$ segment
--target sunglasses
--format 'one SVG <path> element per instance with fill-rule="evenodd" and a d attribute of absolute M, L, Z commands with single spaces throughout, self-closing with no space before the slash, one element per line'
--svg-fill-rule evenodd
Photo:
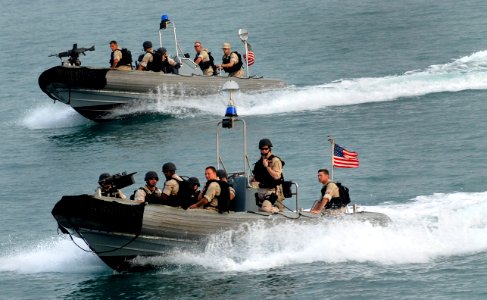
<path fill-rule="evenodd" d="M 271 148 L 265 147 L 261 148 L 259 149 L 261 150 L 268 150 Z"/>

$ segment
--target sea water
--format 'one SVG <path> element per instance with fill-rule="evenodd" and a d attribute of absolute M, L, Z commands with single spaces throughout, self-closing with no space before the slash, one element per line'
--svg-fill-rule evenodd
<path fill-rule="evenodd" d="M 38 4 L 31 1 L 3 1 L 0 22 L 1 91 L 0 196 L 3 206 L 0 219 L 0 299 L 182 299 L 197 298 L 220 299 L 324 299 L 485 299 L 487 295 L 487 189 L 486 185 L 487 145 L 487 43 L 485 36 L 487 7 L 483 1 L 456 2 L 392 1 L 249 1 L 231 4 L 219 0 L 201 5 L 187 0 L 170 2 L 146 1 L 142 4 L 126 1 L 47 1 Z M 237 111 L 248 123 L 249 155 L 251 162 L 258 160 L 257 141 L 267 136 L 274 144 L 273 152 L 285 161 L 284 177 L 299 183 L 300 205 L 308 209 L 320 193 L 315 171 L 330 167 L 330 147 L 327 136 L 333 136 L 338 144 L 359 153 L 359 169 L 335 169 L 334 176 L 350 188 L 352 201 L 365 210 L 386 213 L 393 221 L 387 228 L 354 221 L 325 221 L 314 224 L 287 223 L 273 228 L 261 224 L 213 235 L 204 249 L 177 251 L 167 256 L 140 260 L 159 266 L 151 272 L 117 274 L 103 264 L 79 238 L 73 241 L 59 232 L 50 211 L 61 196 L 94 192 L 99 173 L 135 172 L 136 185 L 123 190 L 128 194 L 143 183 L 143 176 L 148 169 L 160 172 L 163 163 L 171 161 L 177 164 L 179 174 L 204 178 L 204 167 L 215 164 L 215 128 L 225 111 L 228 99 L 224 96 L 167 98 L 165 91 L 153 90 L 151 103 L 134 105 L 112 112 L 116 117 L 135 116 L 103 124 L 89 122 L 64 103 L 54 102 L 39 90 L 37 79 L 41 71 L 61 63 L 59 59 L 47 55 L 69 50 L 75 42 L 80 47 L 97 47 L 80 58 L 83 65 L 108 66 L 110 40 L 115 39 L 137 57 L 145 39 L 157 44 L 159 15 L 166 14 L 175 22 L 183 51 L 193 55 L 192 42 L 200 39 L 219 62 L 222 42 L 230 42 L 237 51 L 244 49 L 237 36 L 238 28 L 246 28 L 257 59 L 250 73 L 283 80 L 289 85 L 281 90 L 250 95 L 239 92 L 236 96 Z M 241 170 L 241 137 L 224 130 L 222 152 L 228 171 Z M 176 52 L 167 35 L 162 36 L 170 54 Z"/>

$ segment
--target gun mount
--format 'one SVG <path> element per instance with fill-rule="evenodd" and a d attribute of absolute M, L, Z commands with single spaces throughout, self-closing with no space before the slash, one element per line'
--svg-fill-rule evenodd
<path fill-rule="evenodd" d="M 73 44 L 73 48 L 71 50 L 67 50 L 67 51 L 49 55 L 49 57 L 55 56 L 61 59 L 62 63 L 62 65 L 75 66 L 80 66 L 81 64 L 79 57 L 80 54 L 86 55 L 85 52 L 88 51 L 93 51 L 95 50 L 95 46 L 93 46 L 89 48 L 79 48 L 78 49 L 77 44 Z M 63 62 L 62 59 L 64 57 L 68 57 L 68 60 Z"/>

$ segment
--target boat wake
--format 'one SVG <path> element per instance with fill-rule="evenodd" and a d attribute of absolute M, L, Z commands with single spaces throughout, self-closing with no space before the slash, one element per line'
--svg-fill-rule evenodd
<path fill-rule="evenodd" d="M 344 79 L 324 84 L 304 87 L 289 87 L 281 90 L 265 92 L 256 94 L 245 94 L 239 92 L 236 96 L 239 115 L 258 115 L 292 113 L 304 111 L 313 111 L 333 106 L 353 105 L 366 103 L 392 101 L 404 98 L 418 97 L 434 93 L 449 92 L 457 92 L 467 90 L 482 90 L 487 89 L 487 51 L 480 51 L 467 56 L 456 59 L 448 63 L 430 66 L 422 70 L 414 70 L 398 75 Z M 192 118 L 202 115 L 220 115 L 225 109 L 228 97 L 224 95 L 217 95 L 200 97 L 192 96 L 186 96 L 168 99 L 162 91 L 154 91 L 149 102 L 139 103 L 114 110 L 110 117 L 117 118 L 136 114 L 154 113 L 168 115 L 177 118 Z M 89 122 L 77 114 L 68 106 L 47 104 L 28 113 L 22 122 L 28 128 L 35 129 L 69 127 L 85 124 Z"/>
<path fill-rule="evenodd" d="M 165 258 L 160 258 L 160 264 L 182 264 L 195 265 L 223 272 L 247 271 L 280 267 L 291 265 L 320 262 L 325 263 L 357 262 L 362 263 L 369 262 L 388 265 L 418 263 L 427 263 L 441 257 L 464 255 L 487 251 L 487 192 L 481 193 L 466 193 L 436 194 L 429 196 L 419 196 L 408 204 L 367 207 L 366 210 L 382 212 L 390 216 L 393 222 L 387 227 L 374 226 L 368 223 L 349 221 L 326 221 L 319 224 L 297 224 L 292 222 L 270 228 L 258 225 L 235 232 L 227 232 L 214 236 L 204 252 L 179 252 Z"/>
<path fill-rule="evenodd" d="M 185 267 L 200 267 L 221 272 L 243 272 L 310 263 L 339 263 L 346 262 L 373 263 L 389 265 L 417 263 L 427 263 L 439 258 L 460 255 L 467 255 L 487 251 L 487 192 L 479 193 L 457 193 L 420 196 L 405 204 L 364 207 L 365 210 L 381 212 L 390 216 L 393 222 L 387 227 L 374 226 L 368 223 L 352 221 L 324 221 L 317 224 L 289 222 L 270 228 L 260 224 L 212 236 L 204 251 L 175 251 L 164 257 L 139 258 L 136 263 L 144 264 L 149 263 L 163 268 L 169 265 Z M 30 247 L 21 247 L 8 253 L 2 253 L 0 257 L 0 272 L 37 273 L 45 272 L 86 273 L 105 272 L 109 270 L 94 254 L 82 251 L 63 235 L 44 241 L 38 242 Z M 75 239 L 79 245 L 85 246 L 81 240 Z"/>

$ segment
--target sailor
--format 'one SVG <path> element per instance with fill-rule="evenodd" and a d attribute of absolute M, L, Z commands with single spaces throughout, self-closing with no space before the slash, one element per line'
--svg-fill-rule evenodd
<path fill-rule="evenodd" d="M 150 63 L 154 62 L 153 61 L 153 55 L 152 42 L 150 41 L 145 41 L 143 44 L 143 48 L 145 52 L 144 57 L 143 55 L 142 59 L 138 65 L 137 70 L 150 70 Z"/>
<path fill-rule="evenodd" d="M 190 206 L 189 205 L 189 209 L 201 208 L 205 208 L 211 210 L 217 210 L 221 213 L 229 211 L 230 202 L 229 187 L 228 183 L 218 180 L 216 168 L 212 166 L 208 166 L 205 170 L 205 176 L 207 180 L 206 184 L 202 192 L 199 197 L 198 202 Z"/>
<path fill-rule="evenodd" d="M 236 193 L 235 189 L 230 185 L 229 186 L 229 194 L 230 206 L 230 210 L 234 211 L 235 209 L 235 203 L 234 201 Z M 218 169 L 217 172 L 217 176 L 221 182 L 222 181 L 228 183 L 228 177 L 227 172 L 223 169 Z"/>
<path fill-rule="evenodd" d="M 183 180 L 180 176 L 176 174 L 176 168 L 175 164 L 171 162 L 163 163 L 162 170 L 166 179 L 162 192 L 161 197 L 165 205 L 177 207 L 181 205 L 178 198 L 179 186 L 180 188 L 179 182 L 182 182 Z"/>
<path fill-rule="evenodd" d="M 166 48 L 162 47 L 157 49 L 154 53 L 153 62 L 149 69 L 155 72 L 172 73 L 178 74 L 177 68 L 178 70 L 181 66 L 174 60 L 168 56 Z"/>
<path fill-rule="evenodd" d="M 195 64 L 199 66 L 203 73 L 203 75 L 208 75 L 210 76 L 215 74 L 213 58 L 208 50 L 202 46 L 201 42 L 197 40 L 197 41 L 194 42 L 194 46 L 196 53 L 194 61 Z"/>
<path fill-rule="evenodd" d="M 255 164 L 253 171 L 254 176 L 253 179 L 254 185 L 258 186 L 257 195 L 258 201 L 262 204 L 261 209 L 269 209 L 272 205 L 277 204 L 279 211 L 283 211 L 284 207 L 282 203 L 284 197 L 282 188 L 283 176 L 282 170 L 284 163 L 280 158 L 272 154 L 272 143 L 268 138 L 264 138 L 259 141 L 259 148 L 261 153 L 261 157 Z"/>
<path fill-rule="evenodd" d="M 130 54 L 128 50 L 124 49 L 123 50 L 119 48 L 118 44 L 116 41 L 112 40 L 109 44 L 112 51 L 111 53 L 110 66 L 111 69 L 124 70 L 131 70 L 132 68 L 132 59 Z M 125 52 L 125 55 L 122 53 Z"/>
<path fill-rule="evenodd" d="M 98 184 L 99 182 L 99 186 L 95 191 L 95 196 L 98 197 L 104 196 L 105 197 L 113 197 L 123 199 L 127 199 L 127 198 L 123 193 L 123 192 L 113 187 L 112 180 L 111 182 L 112 176 L 108 173 L 102 173 L 99 177 Z"/>
<path fill-rule="evenodd" d="M 199 189 L 201 185 L 200 184 L 199 179 L 196 177 L 189 177 L 188 180 L 193 191 L 191 195 L 190 196 L 189 203 L 188 207 L 189 206 L 196 203 L 201 192 Z"/>
<path fill-rule="evenodd" d="M 241 56 L 238 52 L 234 51 L 232 53 L 230 43 L 225 42 L 222 46 L 223 54 L 222 60 L 222 64 L 217 65 L 217 69 L 223 69 L 227 73 L 229 73 L 228 77 L 244 77 L 244 72 L 241 65 L 243 65 Z"/>
<path fill-rule="evenodd" d="M 338 186 L 333 182 L 329 180 L 329 171 L 326 169 L 319 169 L 318 172 L 318 181 L 323 185 L 321 191 L 321 199 L 315 202 L 310 212 L 313 213 L 320 213 L 324 210 L 333 209 L 338 209 L 342 208 L 339 190 Z"/>
<path fill-rule="evenodd" d="M 156 185 L 159 179 L 158 174 L 154 171 L 150 171 L 145 174 L 145 178 L 146 184 L 144 187 L 140 187 L 135 193 L 134 200 L 139 203 L 147 202 L 148 203 L 156 203 L 161 204 L 162 201 L 161 196 L 162 192 Z"/>

